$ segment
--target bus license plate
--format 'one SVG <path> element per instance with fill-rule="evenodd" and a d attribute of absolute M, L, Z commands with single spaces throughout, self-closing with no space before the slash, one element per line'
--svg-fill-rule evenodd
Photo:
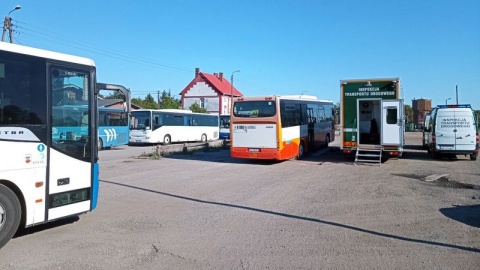
<path fill-rule="evenodd" d="M 260 152 L 260 149 L 258 148 L 249 148 L 248 151 L 251 152 Z"/>

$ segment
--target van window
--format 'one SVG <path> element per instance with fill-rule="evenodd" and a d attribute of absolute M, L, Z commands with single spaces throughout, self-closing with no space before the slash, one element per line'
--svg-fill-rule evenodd
<path fill-rule="evenodd" d="M 387 124 L 397 124 L 397 108 L 387 108 L 387 113 L 386 120 Z"/>

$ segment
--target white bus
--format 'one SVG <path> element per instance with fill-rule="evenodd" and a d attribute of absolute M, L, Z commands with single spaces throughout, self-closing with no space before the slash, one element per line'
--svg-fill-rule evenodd
<path fill-rule="evenodd" d="M 151 109 L 143 109 L 141 110 L 134 110 L 131 114 L 130 135 L 129 144 L 154 144 L 156 143 L 169 144 L 173 142 L 186 142 L 216 140 L 219 138 L 219 115 L 200 113 L 194 113 L 190 110 L 168 109 L 153 110 Z"/>
<path fill-rule="evenodd" d="M 0 248 L 8 242 L 18 229 L 32 226 L 65 217 L 87 212 L 96 208 L 99 182 L 98 176 L 97 119 L 97 98 L 99 87 L 106 89 L 114 85 L 95 84 L 96 70 L 93 60 L 9 43 L 0 42 Z M 82 130 L 81 136 L 76 136 L 74 131 L 65 131 L 62 139 L 57 138 L 56 133 L 60 127 L 57 123 L 68 121 L 63 110 L 68 110 L 72 106 L 86 106 L 83 124 L 76 123 Z"/>

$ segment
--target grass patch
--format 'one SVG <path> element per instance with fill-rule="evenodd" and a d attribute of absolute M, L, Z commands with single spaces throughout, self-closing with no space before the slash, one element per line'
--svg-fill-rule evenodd
<path fill-rule="evenodd" d="M 167 154 L 169 153 L 165 151 L 164 151 L 160 145 L 155 145 L 157 146 L 154 146 L 151 152 L 147 153 L 148 152 L 144 152 L 138 157 L 140 158 L 158 160 L 160 159 Z"/>
<path fill-rule="evenodd" d="M 218 144 L 212 145 L 209 143 L 205 143 L 205 144 L 189 146 L 186 144 L 184 144 L 181 150 L 173 151 L 172 150 L 168 151 L 160 145 L 154 146 L 151 152 L 144 152 L 137 158 L 145 159 L 149 159 L 158 160 L 166 156 L 171 154 L 192 155 L 197 152 L 216 152 L 224 150 L 229 149 L 229 146 L 224 144 Z"/>

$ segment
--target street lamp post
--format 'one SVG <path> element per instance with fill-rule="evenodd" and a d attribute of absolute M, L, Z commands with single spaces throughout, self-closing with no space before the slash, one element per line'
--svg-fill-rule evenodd
<path fill-rule="evenodd" d="M 233 71 L 231 75 L 231 93 L 230 108 L 230 112 L 232 111 L 233 107 L 233 87 L 234 73 L 239 72 L 241 71 L 239 70 L 235 70 L 237 71 Z"/>
<path fill-rule="evenodd" d="M 13 39 L 12 34 L 13 34 L 11 20 L 10 14 L 15 11 L 21 9 L 21 7 L 20 5 L 16 5 L 13 10 L 11 10 L 5 18 L 4 23 L 2 37 L 2 42 L 5 41 L 5 35 L 7 30 L 9 31 L 9 35 L 10 43 L 13 43 Z"/>
<path fill-rule="evenodd" d="M 13 10 L 12 10 L 8 13 L 8 17 L 13 11 L 21 9 L 21 6 L 20 5 L 16 5 Z"/>
<path fill-rule="evenodd" d="M 449 99 L 446 99 L 446 101 L 445 105 L 448 105 L 448 100 L 452 99 L 451 98 L 447 98 Z"/>

